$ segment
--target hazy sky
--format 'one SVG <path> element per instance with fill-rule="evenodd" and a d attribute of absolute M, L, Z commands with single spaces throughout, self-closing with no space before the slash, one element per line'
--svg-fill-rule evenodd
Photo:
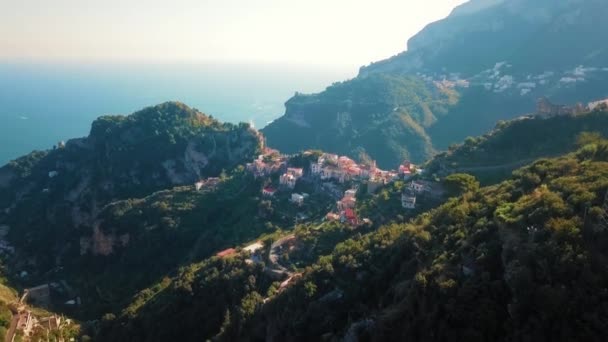
<path fill-rule="evenodd" d="M 0 59 L 166 62 L 204 62 L 208 61 L 290 63 L 320 65 L 360 66 L 395 54 L 406 49 L 406 40 L 430 22 L 445 17 L 453 8 L 464 0 L 273 0 L 0 0 Z"/>

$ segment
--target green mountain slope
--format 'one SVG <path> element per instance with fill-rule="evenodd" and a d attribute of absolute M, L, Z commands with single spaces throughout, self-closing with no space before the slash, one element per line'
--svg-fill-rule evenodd
<path fill-rule="evenodd" d="M 100 308 L 114 307 L 185 260 L 188 251 L 176 249 L 191 247 L 202 230 L 208 229 L 209 234 L 217 233 L 220 224 L 236 229 L 235 223 L 213 218 L 205 228 L 205 215 L 222 211 L 203 201 L 222 203 L 233 212 L 240 202 L 223 202 L 210 194 L 194 191 L 194 182 L 207 177 L 216 177 L 252 160 L 264 146 L 261 136 L 246 124 L 237 125 L 222 123 L 181 103 L 169 102 L 141 110 L 128 116 L 103 116 L 94 122 L 89 137 L 71 140 L 53 150 L 35 152 L 11 162 L 0 169 L 0 224 L 10 227 L 5 243 L 15 248 L 16 252 L 5 260 L 12 274 L 18 274 L 25 270 L 28 275 L 13 280 L 25 287 L 66 278 L 83 296 L 84 312 L 97 315 Z M 220 240 L 209 239 L 210 246 L 202 245 L 199 252 L 204 255 L 235 237 L 224 234 Z M 182 217 L 175 213 L 183 209 L 179 206 L 204 207 L 194 216 Z M 143 273 L 129 273 L 134 268 L 140 269 Z M 154 193 L 176 187 L 175 191 Z M 258 184 L 251 181 L 250 188 Z M 256 227 L 246 227 L 255 232 Z"/>
<path fill-rule="evenodd" d="M 286 114 L 262 130 L 269 145 L 278 147 L 283 151 L 292 153 L 311 148 L 319 148 L 329 152 L 354 155 L 364 152 L 375 157 L 381 167 L 392 168 L 397 162 L 406 159 L 421 161 L 428 159 L 434 151 L 426 129 L 444 115 L 450 106 L 457 102 L 457 94 L 449 89 L 440 89 L 429 85 L 418 78 L 407 76 L 374 75 L 364 78 L 358 78 L 330 86 L 322 93 L 311 95 L 297 95 L 286 103 Z"/>
<path fill-rule="evenodd" d="M 608 229 L 603 222 L 605 195 L 608 191 L 608 142 L 594 135 L 586 135 L 578 152 L 554 159 L 543 159 L 515 172 L 511 178 L 499 184 L 477 190 L 476 186 L 440 206 L 411 219 L 403 209 L 389 209 L 402 189 L 404 183 L 398 182 L 367 199 L 363 194 L 356 211 L 371 213 L 382 224 L 354 230 L 336 223 L 294 227 L 295 247 L 282 262 L 293 263 L 293 281 L 284 287 L 267 269 L 275 267 L 267 262 L 253 262 L 249 253 L 242 250 L 229 257 L 214 257 L 182 267 L 176 275 L 159 280 L 157 284 L 142 291 L 116 316 L 107 316 L 100 325 L 99 339 L 121 341 L 135 340 L 160 341 L 172 338 L 183 340 L 329 340 L 346 338 L 380 340 L 504 340 L 533 338 L 543 340 L 598 339 L 606 329 L 604 304 L 608 299 L 603 290 L 608 282 L 604 264 Z M 269 245 L 288 233 L 259 237 L 265 246 L 261 257 L 269 252 Z"/>
<path fill-rule="evenodd" d="M 608 185 L 608 142 L 584 147 L 577 155 L 538 161 L 516 172 L 512 178 L 498 185 L 467 193 L 407 223 L 387 226 L 373 233 L 341 243 L 330 255 L 320 258 L 293 287 L 258 309 L 250 324 L 258 329 L 242 332 L 244 339 L 311 340 L 339 338 L 373 340 L 465 340 L 470 341 L 527 339 L 560 341 L 575 340 L 601 340 L 606 329 L 606 294 L 604 288 L 608 282 L 605 267 L 608 228 L 602 218 Z M 597 151 L 587 155 L 586 150 Z"/>
<path fill-rule="evenodd" d="M 449 151 L 440 153 L 427 163 L 425 167 L 428 173 L 442 175 L 458 172 L 464 172 L 472 174 L 484 182 L 493 182 L 509 177 L 512 171 L 539 158 L 561 155 L 574 150 L 577 145 L 577 139 L 582 132 L 596 132 L 604 136 L 608 136 L 608 112 L 599 110 L 577 115 L 570 115 L 545 118 L 538 116 L 527 117 L 499 123 L 494 130 L 482 136 L 467 138 L 463 144 L 452 146 Z"/>

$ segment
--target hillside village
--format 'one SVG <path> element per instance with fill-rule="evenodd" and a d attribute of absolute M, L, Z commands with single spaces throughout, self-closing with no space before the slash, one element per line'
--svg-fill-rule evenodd
<path fill-rule="evenodd" d="M 444 194 L 441 184 L 435 181 L 423 180 L 424 170 L 407 161 L 402 162 L 395 170 L 383 170 L 377 167 L 374 161 L 359 163 L 348 157 L 314 151 L 306 151 L 298 155 L 285 155 L 276 150 L 265 147 L 260 155 L 253 161 L 245 165 L 245 170 L 262 184 L 259 195 L 277 205 L 282 210 L 291 210 L 296 224 L 312 225 L 319 229 L 326 224 L 337 224 L 354 231 L 363 227 L 370 229 L 375 225 L 369 218 L 361 216 L 358 209 L 358 197 L 369 197 L 395 182 L 404 182 L 406 185 L 394 201 L 396 206 L 400 207 L 405 215 L 413 214 L 419 203 L 418 198 L 439 200 Z M 283 261 L 281 255 L 292 255 L 303 248 L 296 234 L 290 233 L 277 238 L 271 245 L 258 240 L 244 246 L 227 248 L 216 253 L 215 257 L 222 258 L 245 256 L 248 264 L 265 263 L 265 272 L 275 279 L 282 280 L 277 290 L 280 292 L 299 279 L 299 273 L 292 270 L 289 262 Z M 208 179 L 195 183 L 196 191 L 202 191 L 210 184 L 217 185 L 216 179 Z M 310 210 L 310 208 L 324 207 L 323 203 L 329 203 L 328 211 L 322 214 Z M 334 200 L 327 202 L 316 202 L 308 207 L 310 201 L 318 201 L 318 196 Z"/>

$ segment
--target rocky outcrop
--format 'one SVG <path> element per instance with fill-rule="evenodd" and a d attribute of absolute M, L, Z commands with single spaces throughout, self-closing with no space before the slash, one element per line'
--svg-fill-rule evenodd
<path fill-rule="evenodd" d="M 537 102 L 536 113 L 541 116 L 546 117 L 558 116 L 565 115 L 575 115 L 580 114 L 586 111 L 586 108 L 580 103 L 572 107 L 564 105 L 557 105 L 550 102 L 546 97 L 541 97 Z"/>
<path fill-rule="evenodd" d="M 93 229 L 93 233 L 91 237 L 80 237 L 80 254 L 85 255 L 89 253 L 99 256 L 108 256 L 114 253 L 115 247 L 126 247 L 130 240 L 130 234 L 124 234 L 120 235 L 112 234 L 107 234 L 102 231 L 97 224 Z"/>

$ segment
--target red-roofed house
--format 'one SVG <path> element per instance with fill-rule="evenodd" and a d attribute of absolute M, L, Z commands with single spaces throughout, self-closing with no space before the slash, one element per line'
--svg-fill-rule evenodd
<path fill-rule="evenodd" d="M 232 248 L 228 248 L 228 249 L 221 251 L 216 254 L 217 257 L 221 257 L 222 258 L 230 256 L 236 253 L 236 249 Z"/>
<path fill-rule="evenodd" d="M 267 196 L 271 197 L 275 195 L 276 191 L 277 190 L 271 187 L 267 187 L 262 190 L 262 194 L 265 196 Z"/>
<path fill-rule="evenodd" d="M 353 209 L 349 208 L 348 208 L 344 210 L 342 220 L 343 218 L 343 222 L 346 222 L 352 225 L 357 225 L 357 217 Z"/>

